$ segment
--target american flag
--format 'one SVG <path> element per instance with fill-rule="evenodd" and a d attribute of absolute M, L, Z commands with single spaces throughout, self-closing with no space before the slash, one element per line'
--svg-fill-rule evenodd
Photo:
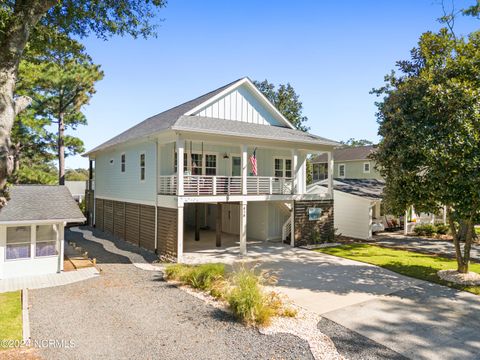
<path fill-rule="evenodd" d="M 256 149 L 255 149 L 253 153 L 250 157 L 250 161 L 252 169 L 252 173 L 254 177 L 258 175 L 257 168 Z"/>

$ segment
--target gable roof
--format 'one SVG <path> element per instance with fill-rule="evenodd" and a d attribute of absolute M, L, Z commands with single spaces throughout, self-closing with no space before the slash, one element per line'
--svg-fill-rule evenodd
<path fill-rule="evenodd" d="M 52 220 L 71 222 L 82 222 L 86 220 L 69 191 L 67 187 L 54 185 L 14 185 L 10 191 L 10 199 L 4 207 L 0 211 L 0 223 L 6 222 L 7 223 L 31 221 Z"/>
<path fill-rule="evenodd" d="M 183 130 L 213 133 L 217 131 L 224 135 L 226 131 L 230 131 L 232 135 L 254 137 L 259 133 L 271 136 L 268 138 L 275 139 L 270 135 L 274 133 L 278 135 L 277 139 L 288 140 L 294 137 L 298 141 L 316 143 L 323 145 L 339 145 L 335 142 L 330 140 L 306 133 L 298 134 L 300 132 L 294 129 L 293 125 L 281 114 L 247 77 L 237 80 L 208 93 L 151 117 L 145 120 L 98 146 L 84 154 L 84 156 L 136 139 L 142 138 L 164 130 Z M 229 92 L 242 85 L 247 86 L 275 116 L 284 126 L 275 126 L 244 123 L 238 121 L 203 117 L 194 115 L 199 110 L 220 97 Z M 270 132 L 264 128 L 270 129 Z"/>
<path fill-rule="evenodd" d="M 333 153 L 333 157 L 335 162 L 342 161 L 367 160 L 369 160 L 369 155 L 376 151 L 376 145 L 368 145 L 366 146 L 353 147 L 345 148 L 341 148 L 335 149 Z M 327 154 L 322 154 L 317 156 L 312 159 L 312 163 L 325 163 L 328 161 Z"/>
<path fill-rule="evenodd" d="M 334 190 L 358 196 L 372 200 L 377 200 L 382 199 L 383 195 L 383 190 L 385 186 L 385 182 L 380 180 L 374 179 L 334 179 Z M 308 186 L 309 190 L 314 192 L 314 187 L 317 186 L 328 187 L 328 180 L 322 180 Z"/>

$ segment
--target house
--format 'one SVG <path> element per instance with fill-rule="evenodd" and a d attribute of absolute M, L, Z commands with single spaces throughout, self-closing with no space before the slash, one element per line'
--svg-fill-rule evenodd
<path fill-rule="evenodd" d="M 374 179 L 342 179 L 336 178 L 334 181 L 334 226 L 337 232 L 345 236 L 361 239 L 371 239 L 375 232 L 382 231 L 388 226 L 386 223 L 387 218 L 381 206 L 384 183 L 383 181 Z M 323 180 L 312 184 L 307 187 L 307 193 L 312 194 L 321 194 L 327 192 L 327 181 Z"/>
<path fill-rule="evenodd" d="M 293 246 L 309 240 L 314 232 L 328 232 L 333 226 L 333 183 L 329 183 L 325 194 L 306 194 L 306 157 L 326 153 L 333 167 L 332 152 L 337 143 L 325 138 L 296 130 L 289 122 L 247 78 L 242 78 L 206 94 L 149 118 L 86 153 L 90 161 L 90 176 L 87 198 L 90 223 L 102 230 L 176 261 L 182 261 L 183 254 L 194 240 L 205 241 L 203 234 L 215 232 L 215 242 L 212 246 L 221 246 L 223 236 L 228 233 L 238 239 L 240 253 L 245 254 L 247 250 L 247 238 L 265 241 L 281 240 L 282 236 L 289 237 Z"/>
<path fill-rule="evenodd" d="M 16 277 L 56 273 L 63 270 L 64 228 L 67 223 L 76 222 L 82 222 L 86 220 L 67 188 L 63 186 L 37 185 L 16 185 L 10 191 L 10 200 L 0 211 L 0 279 Z"/>
<path fill-rule="evenodd" d="M 375 162 L 369 157 L 375 150 L 375 145 L 369 145 L 365 146 L 342 148 L 338 148 L 334 150 L 333 159 L 334 157 L 334 177 L 342 179 L 372 179 L 383 180 L 380 174 L 375 168 Z M 312 165 L 312 177 L 313 181 L 317 181 L 326 179 L 328 164 L 328 159 L 326 155 L 322 154 L 311 159 Z"/>
<path fill-rule="evenodd" d="M 69 190 L 73 198 L 79 203 L 81 203 L 85 196 L 85 194 L 87 183 L 86 181 L 81 180 L 79 181 L 65 181 L 65 185 Z"/>

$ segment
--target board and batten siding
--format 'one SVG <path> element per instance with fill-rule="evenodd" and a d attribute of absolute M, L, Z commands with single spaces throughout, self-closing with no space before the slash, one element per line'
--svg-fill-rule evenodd
<path fill-rule="evenodd" d="M 370 207 L 370 200 L 365 198 L 344 193 L 339 191 L 335 191 L 334 198 L 334 212 L 335 210 L 334 226 L 338 229 L 338 233 L 343 235 L 361 239 L 368 239 L 370 235 L 370 215 L 369 211 Z"/>
<path fill-rule="evenodd" d="M 176 258 L 177 254 L 177 215 L 178 217 L 177 209 L 158 207 L 157 210 L 157 219 L 158 253 L 167 257 Z"/>
<path fill-rule="evenodd" d="M 108 198 L 117 200 L 137 202 L 150 202 L 154 203 L 156 194 L 156 144 L 152 141 L 137 144 L 119 147 L 114 150 L 103 152 L 97 155 L 95 161 L 95 196 L 98 198 Z M 145 180 L 140 180 L 140 154 L 145 153 Z M 125 166 L 125 172 L 121 172 L 121 154 L 125 154 L 126 161 Z"/>
<path fill-rule="evenodd" d="M 280 124 L 246 87 L 242 86 L 232 91 L 211 104 L 200 110 L 194 115 L 239 121 L 258 124 L 279 126 Z"/>
<path fill-rule="evenodd" d="M 371 160 L 360 160 L 356 161 L 344 161 L 346 162 L 339 161 L 335 161 L 334 172 L 334 178 L 340 178 L 339 169 L 339 165 L 341 164 L 345 165 L 345 177 L 343 178 L 350 179 L 377 179 L 381 180 L 382 178 L 379 172 L 374 168 L 375 162 Z M 370 172 L 364 173 L 364 163 L 370 163 Z"/>

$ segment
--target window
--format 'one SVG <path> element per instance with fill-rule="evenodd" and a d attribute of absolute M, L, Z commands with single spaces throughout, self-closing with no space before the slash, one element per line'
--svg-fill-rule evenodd
<path fill-rule="evenodd" d="M 121 154 L 121 172 L 124 173 L 126 168 L 126 158 L 125 154 Z"/>
<path fill-rule="evenodd" d="M 58 255 L 57 237 L 58 233 L 58 225 L 36 225 L 36 243 L 35 256 L 38 257 L 49 256 L 53 256 Z"/>
<path fill-rule="evenodd" d="M 208 175 L 216 175 L 216 155 L 207 155 L 209 154 L 205 155 L 205 174 Z"/>
<path fill-rule="evenodd" d="M 18 226 L 16 227 L 7 227 L 6 252 L 6 260 L 22 259 L 31 258 L 31 226 Z"/>
<path fill-rule="evenodd" d="M 175 151 L 174 158 L 174 173 L 178 172 L 177 171 L 177 154 Z M 184 172 L 188 171 L 187 170 L 187 153 L 184 153 Z"/>
<path fill-rule="evenodd" d="M 203 171 L 202 155 L 200 154 L 192 153 L 191 156 L 191 165 L 192 175 L 201 175 L 203 174 L 202 169 Z"/>
<path fill-rule="evenodd" d="M 346 174 L 345 168 L 345 164 L 340 164 L 339 163 L 338 168 L 339 177 L 345 177 L 345 172 Z"/>
<path fill-rule="evenodd" d="M 370 173 L 370 164 L 371 163 L 367 162 L 363 164 L 363 172 L 366 173 Z"/>
<path fill-rule="evenodd" d="M 292 160 L 290 159 L 285 159 L 278 158 L 274 159 L 274 167 L 275 165 L 274 171 L 275 177 L 285 177 L 289 178 L 292 177 Z"/>
<path fill-rule="evenodd" d="M 145 154 L 143 153 L 141 154 L 140 155 L 140 180 L 143 181 L 145 180 Z"/>
<path fill-rule="evenodd" d="M 313 164 L 312 165 L 312 173 L 313 173 L 312 177 L 313 181 L 317 181 L 327 179 L 328 175 L 328 167 L 326 163 L 315 163 Z"/>

